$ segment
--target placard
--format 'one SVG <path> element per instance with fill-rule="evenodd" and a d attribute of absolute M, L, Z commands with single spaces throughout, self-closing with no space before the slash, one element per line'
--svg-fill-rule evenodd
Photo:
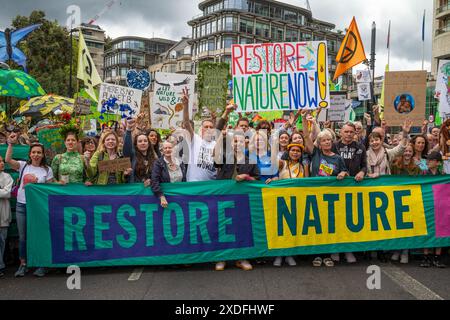
<path fill-rule="evenodd" d="M 170 129 L 171 127 L 180 128 L 183 120 L 183 105 L 181 101 L 183 96 L 182 90 L 186 88 L 189 90 L 190 99 L 189 100 L 189 114 L 192 115 L 192 109 L 194 101 L 193 97 L 195 86 L 195 76 L 182 74 L 162 73 L 156 73 L 155 78 L 155 86 L 153 98 L 151 105 L 151 111 L 152 127 L 158 129 Z"/>
<path fill-rule="evenodd" d="M 125 105 L 129 106 L 135 115 L 139 114 L 143 92 L 132 88 L 115 85 L 112 84 L 102 83 L 100 87 L 100 91 L 98 109 L 99 112 L 102 112 L 102 107 L 104 103 L 112 98 L 116 98 L 117 100 L 112 108 L 108 110 L 108 113 L 120 114 L 121 115 L 125 112 L 123 107 L 121 111 L 121 105 Z"/>
<path fill-rule="evenodd" d="M 371 87 L 370 83 L 360 83 L 357 85 L 358 93 L 358 100 L 361 101 L 368 101 L 372 99 L 371 92 Z"/>
<path fill-rule="evenodd" d="M 426 96 L 427 82 L 427 71 L 407 71 L 405 72 L 387 72 L 385 76 L 385 105 L 384 116 L 387 122 L 391 126 L 401 126 L 407 118 L 413 122 L 413 126 L 421 127 L 425 117 Z"/>
<path fill-rule="evenodd" d="M 132 167 L 131 164 L 130 158 L 119 158 L 121 159 L 109 160 L 99 161 L 98 164 L 98 168 L 99 172 L 108 172 L 113 173 L 122 171 L 126 171 L 128 169 Z"/>
<path fill-rule="evenodd" d="M 325 108 L 330 105 L 329 78 L 328 66 L 327 45 L 325 41 L 316 41 L 314 42 L 288 43 L 265 43 L 241 45 L 237 44 L 232 46 L 232 58 L 233 92 L 234 100 L 238 107 L 238 112 L 255 112 L 278 111 Z"/>
<path fill-rule="evenodd" d="M 230 68 L 228 64 L 224 63 L 214 63 L 204 62 L 200 64 L 198 76 L 198 80 L 199 102 L 200 108 L 207 108 L 212 111 L 224 110 L 227 104 L 227 95 L 229 71 Z"/>
<path fill-rule="evenodd" d="M 77 97 L 76 101 L 75 99 L 74 113 L 77 115 L 87 115 L 91 114 L 91 107 L 92 101 L 89 99 L 88 99 L 81 97 Z"/>
<path fill-rule="evenodd" d="M 450 60 L 441 60 L 439 64 L 437 80 L 436 85 L 436 96 L 439 100 L 439 111 L 441 115 L 441 118 L 446 119 L 448 114 L 450 114 Z"/>

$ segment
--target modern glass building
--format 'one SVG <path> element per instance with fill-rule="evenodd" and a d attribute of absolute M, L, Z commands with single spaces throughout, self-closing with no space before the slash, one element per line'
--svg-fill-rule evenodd
<path fill-rule="evenodd" d="M 336 25 L 313 18 L 312 12 L 308 9 L 287 4 L 279 1 L 263 0 L 208 0 L 199 2 L 199 8 L 203 13 L 193 18 L 187 24 L 192 27 L 192 56 L 195 72 L 199 62 L 203 61 L 220 62 L 231 62 L 231 44 L 244 44 L 268 42 L 290 42 L 327 40 L 328 46 L 330 73 L 334 74 L 337 64 L 335 59 L 345 34 L 341 31 L 334 31 Z M 351 80 L 351 71 L 348 77 L 344 77 L 343 90 L 349 85 Z"/>
<path fill-rule="evenodd" d="M 138 37 L 120 37 L 113 40 L 111 49 L 104 53 L 104 81 L 108 83 L 114 83 L 120 85 L 126 85 L 126 75 L 130 69 L 141 70 L 147 70 L 149 66 L 155 64 L 158 60 L 159 55 L 170 49 L 176 42 L 171 40 L 156 38 L 149 39 Z"/>
<path fill-rule="evenodd" d="M 434 0 L 434 10 L 433 33 L 433 54 L 432 71 L 435 76 L 437 76 L 437 71 L 438 65 L 440 60 L 446 59 L 450 59 L 450 0 Z"/>

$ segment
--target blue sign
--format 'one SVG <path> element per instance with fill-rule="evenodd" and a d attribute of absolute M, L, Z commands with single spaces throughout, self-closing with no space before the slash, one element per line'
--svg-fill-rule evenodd
<path fill-rule="evenodd" d="M 129 70 L 127 74 L 127 83 L 128 87 L 139 90 L 144 90 L 148 88 L 150 84 L 151 80 L 151 76 L 149 72 L 147 70 L 143 70 L 139 72 L 135 70 Z"/>

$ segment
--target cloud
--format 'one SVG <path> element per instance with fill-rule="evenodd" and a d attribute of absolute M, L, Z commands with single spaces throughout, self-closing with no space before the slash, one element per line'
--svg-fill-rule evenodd
<path fill-rule="evenodd" d="M 353 16 L 356 17 L 365 46 L 367 55 L 370 55 L 371 27 L 373 21 L 377 22 L 377 75 L 382 74 L 387 63 L 387 51 L 386 47 L 388 24 L 392 19 L 391 42 L 391 70 L 409 70 L 421 68 L 422 52 L 421 30 L 423 10 L 427 9 L 427 32 L 425 48 L 427 66 L 431 66 L 431 35 L 433 6 L 432 1 L 415 0 L 369 0 L 365 1 L 357 0 L 310 0 L 313 16 L 318 19 L 334 23 L 337 29 L 343 30 L 348 27 Z M 166 38 L 176 40 L 192 34 L 191 28 L 186 24 L 192 17 L 201 13 L 198 9 L 198 0 L 119 0 L 96 21 L 106 32 L 112 38 L 129 35 Z M 8 27 L 16 15 L 28 15 L 34 10 L 44 10 L 48 19 L 56 20 L 65 25 L 67 18 L 66 9 L 70 4 L 78 5 L 81 9 L 82 21 L 87 22 L 103 10 L 110 0 L 36 0 L 30 1 L 2 0 L 3 5 L 0 14 L 0 30 Z M 290 0 L 282 0 L 285 2 L 306 7 L 306 1 Z"/>

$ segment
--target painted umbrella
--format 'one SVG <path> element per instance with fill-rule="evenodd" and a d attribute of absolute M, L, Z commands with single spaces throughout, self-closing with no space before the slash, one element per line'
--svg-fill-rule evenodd
<path fill-rule="evenodd" d="M 26 73 L 22 71 L 18 70 L 9 70 L 0 68 L 0 96 L 15 97 L 21 99 L 25 99 L 38 96 L 42 96 L 46 94 L 46 93 L 39 83 L 32 77 Z"/>
<path fill-rule="evenodd" d="M 55 95 L 44 95 L 46 96 L 36 97 L 31 99 L 20 107 L 18 110 L 18 114 L 25 116 L 44 116 L 50 113 L 55 111 L 60 110 L 64 112 L 72 113 L 74 108 L 74 99 L 64 97 Z"/>

